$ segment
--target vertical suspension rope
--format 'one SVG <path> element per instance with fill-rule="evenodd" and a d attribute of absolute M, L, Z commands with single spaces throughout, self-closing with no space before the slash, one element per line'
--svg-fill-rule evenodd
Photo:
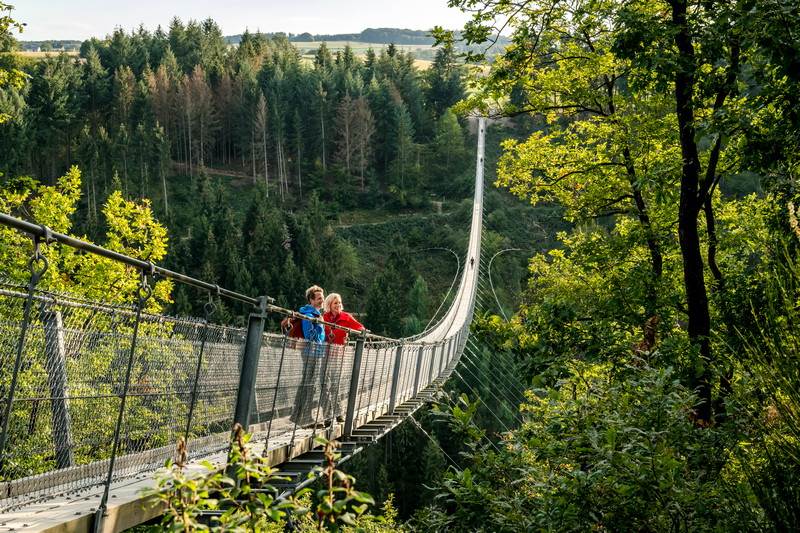
<path fill-rule="evenodd" d="M 99 533 L 103 528 L 103 522 L 106 515 L 107 504 L 119 445 L 121 428 L 124 417 L 124 413 L 136 349 L 141 316 L 144 305 L 152 294 L 152 287 L 148 284 L 146 271 L 142 270 L 139 286 L 137 290 L 137 301 L 134 324 L 120 403 L 116 421 L 111 455 L 105 484 L 100 504 L 95 514 L 94 527 L 94 532 Z M 151 274 L 155 271 L 151 267 Z"/>
<path fill-rule="evenodd" d="M 23 311 L 23 320 L 12 373 L 12 377 L 3 411 L 2 431 L 0 435 L 0 475 L 4 472 L 6 465 L 6 449 L 10 424 L 12 406 L 14 401 L 26 338 L 29 327 L 32 304 L 35 288 L 50 265 L 40 250 L 40 237 L 33 237 L 34 250 L 28 261 L 27 266 L 30 273 L 27 295 Z M 49 229 L 45 227 L 46 235 L 49 235 Z M 49 240 L 46 236 L 45 240 L 46 244 Z"/>
<path fill-rule="evenodd" d="M 184 442 L 188 445 L 189 436 L 198 394 L 199 377 L 201 372 L 205 347 L 207 342 L 211 316 L 215 313 L 216 307 L 213 302 L 211 295 L 209 295 L 209 300 L 204 306 L 205 317 L 203 327 L 201 331 L 201 342 L 193 382 L 191 394 L 190 405 L 187 417 L 187 422 L 184 434 Z"/>
<path fill-rule="evenodd" d="M 271 434 L 272 425 L 275 415 L 277 402 L 278 390 L 280 385 L 282 374 L 287 343 L 289 338 L 288 333 L 283 336 L 281 352 L 273 397 L 271 414 L 268 423 L 267 434 L 263 454 L 266 456 L 269 450 L 269 442 Z"/>
<path fill-rule="evenodd" d="M 316 438 L 317 429 L 320 424 L 319 419 L 322 412 L 323 423 L 325 419 L 325 411 L 326 409 L 323 394 L 327 395 L 328 393 L 326 388 L 328 364 L 330 355 L 329 352 L 330 345 L 324 346 L 322 361 L 320 362 L 321 366 L 320 386 L 315 417 L 314 426 L 312 432 L 312 440 Z"/>

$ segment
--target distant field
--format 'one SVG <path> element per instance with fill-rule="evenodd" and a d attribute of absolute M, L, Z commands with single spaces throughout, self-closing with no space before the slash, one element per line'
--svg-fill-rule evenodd
<path fill-rule="evenodd" d="M 331 41 L 326 43 L 329 49 L 332 53 L 343 50 L 345 46 L 349 44 L 357 56 L 363 57 L 370 47 L 377 52 L 389 45 L 378 43 L 369 43 L 338 41 Z M 68 51 L 64 52 L 58 51 L 41 52 L 27 51 L 15 51 L 14 54 L 27 58 L 38 59 L 57 56 L 61 53 L 71 56 L 78 57 L 79 51 Z M 309 62 L 313 61 L 314 55 L 321 42 L 297 42 L 293 43 L 302 54 L 304 62 Z M 407 52 L 413 52 L 415 56 L 423 54 L 432 54 L 434 49 L 430 46 L 406 45 L 396 45 L 397 48 Z M 416 67 L 422 70 L 426 70 L 432 64 L 432 60 L 415 58 L 415 63 Z"/>
<path fill-rule="evenodd" d="M 369 48 L 373 49 L 376 53 L 383 49 L 387 48 L 389 45 L 381 43 L 370 43 L 346 41 L 326 41 L 326 45 L 331 52 L 342 51 L 348 44 L 357 56 L 364 56 Z M 394 45 L 397 49 L 413 53 L 415 57 L 427 63 L 417 63 L 418 68 L 427 68 L 435 53 L 435 47 L 428 45 Z M 313 55 L 319 47 L 322 41 L 303 42 L 299 41 L 291 43 L 304 55 Z"/>
<path fill-rule="evenodd" d="M 327 48 L 332 51 L 343 50 L 348 44 L 357 53 L 365 53 L 370 48 L 377 51 L 390 46 L 382 43 L 370 43 L 346 41 L 326 41 Z M 395 45 L 396 49 L 401 49 L 405 51 L 424 51 L 428 52 L 433 50 L 433 47 L 429 45 Z M 303 42 L 300 41 L 291 43 L 302 51 L 318 49 L 322 41 Z"/>
<path fill-rule="evenodd" d="M 61 52 L 69 56 L 78 56 L 80 52 L 76 51 L 68 51 L 64 52 L 58 51 L 41 52 L 29 51 L 15 51 L 14 54 L 24 57 L 35 58 L 57 57 Z"/>
<path fill-rule="evenodd" d="M 363 58 L 370 48 L 377 53 L 381 50 L 387 48 L 388 44 L 341 41 L 326 41 L 327 48 L 333 53 L 343 50 L 349 44 L 356 56 Z M 435 48 L 427 45 L 395 45 L 397 49 L 415 54 L 415 66 L 421 70 L 426 70 L 433 64 L 431 59 L 435 53 Z M 322 41 L 313 41 L 311 42 L 293 42 L 292 44 L 299 50 L 302 55 L 304 62 L 308 62 L 313 61 L 314 56 Z"/>

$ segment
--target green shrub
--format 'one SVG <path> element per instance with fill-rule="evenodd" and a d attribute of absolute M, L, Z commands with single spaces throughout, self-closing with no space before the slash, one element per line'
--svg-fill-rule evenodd
<path fill-rule="evenodd" d="M 698 428 L 691 416 L 696 399 L 691 392 L 682 387 L 671 369 L 626 366 L 623 374 L 612 375 L 610 365 L 574 364 L 570 368 L 570 376 L 551 389 L 530 392 L 523 410 L 526 420 L 521 429 L 508 433 L 499 452 L 480 450 L 473 455 L 473 468 L 449 473 L 440 487 L 439 504 L 417 514 L 414 524 L 421 529 L 459 531 L 698 531 L 752 529 L 760 526 L 760 517 L 741 504 L 752 495 L 729 451 L 737 442 L 724 428 Z"/>

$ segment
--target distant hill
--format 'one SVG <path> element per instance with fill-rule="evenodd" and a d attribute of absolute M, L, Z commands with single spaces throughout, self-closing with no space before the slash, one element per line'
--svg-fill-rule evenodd
<path fill-rule="evenodd" d="M 432 46 L 435 41 L 428 30 L 417 30 L 394 28 L 368 28 L 359 33 L 333 34 L 312 34 L 307 32 L 299 34 L 270 33 L 266 35 L 285 35 L 292 42 L 340 42 L 345 41 L 378 44 L 389 44 L 419 46 Z M 241 34 L 224 37 L 229 44 L 238 44 L 241 40 Z M 497 43 L 501 49 L 510 42 L 506 37 L 500 36 Z"/>
<path fill-rule="evenodd" d="M 368 28 L 359 33 L 337 34 L 312 34 L 308 33 L 294 34 L 286 34 L 290 42 L 335 41 L 349 41 L 382 44 L 392 44 L 431 46 L 435 40 L 430 36 L 429 31 L 393 28 Z M 226 41 L 230 44 L 238 44 L 241 39 L 241 34 L 225 37 Z"/>
<path fill-rule="evenodd" d="M 328 34 L 312 34 L 307 32 L 299 34 L 267 33 L 268 36 L 285 35 L 292 42 L 349 42 L 377 44 L 392 44 L 424 47 L 433 45 L 435 41 L 427 30 L 418 30 L 394 28 L 368 28 L 358 33 Z M 19 41 L 19 48 L 24 51 L 34 51 L 63 50 L 68 51 L 79 50 L 82 42 L 78 40 L 43 40 L 39 41 Z M 224 37 L 226 43 L 235 45 L 241 41 L 241 34 Z M 497 43 L 501 48 L 508 44 L 508 39 L 501 36 Z"/>

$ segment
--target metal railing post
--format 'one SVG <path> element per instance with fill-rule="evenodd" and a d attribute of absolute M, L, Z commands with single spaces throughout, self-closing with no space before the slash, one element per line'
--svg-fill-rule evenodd
<path fill-rule="evenodd" d="M 397 347 L 393 372 L 391 387 L 389 407 L 389 413 L 394 413 L 399 385 L 399 381 L 403 348 L 402 344 Z"/>
<path fill-rule="evenodd" d="M 417 356 L 417 360 L 415 374 L 413 390 L 413 396 L 417 395 L 419 391 L 419 383 L 421 371 L 422 363 L 424 352 L 424 342 L 419 348 Z"/>
<path fill-rule="evenodd" d="M 446 369 L 450 367 L 453 359 L 455 342 L 455 337 L 451 337 L 449 340 L 448 345 L 448 353 Z"/>
<path fill-rule="evenodd" d="M 41 316 L 44 327 L 47 377 L 51 398 L 51 407 L 56 464 L 57 468 L 66 468 L 74 465 L 73 447 L 74 445 L 71 432 L 71 422 L 68 405 L 67 394 L 66 353 L 62 316 L 59 311 L 43 311 Z"/>
<path fill-rule="evenodd" d="M 431 353 L 431 358 L 430 362 L 428 380 L 428 384 L 432 383 L 434 379 L 434 367 L 436 360 L 436 352 L 439 345 L 435 344 L 432 348 Z"/>
<path fill-rule="evenodd" d="M 348 436 L 352 433 L 355 419 L 355 409 L 358 393 L 361 365 L 363 354 L 365 340 L 365 336 L 360 336 L 356 342 L 355 352 L 347 403 L 347 407 L 343 431 L 343 435 Z"/>
<path fill-rule="evenodd" d="M 249 317 L 246 340 L 242 362 L 233 424 L 239 423 L 246 432 L 248 429 L 254 403 L 256 379 L 266 315 L 267 298 L 262 296 L 258 299 L 260 303 L 258 312 L 251 313 Z"/>

